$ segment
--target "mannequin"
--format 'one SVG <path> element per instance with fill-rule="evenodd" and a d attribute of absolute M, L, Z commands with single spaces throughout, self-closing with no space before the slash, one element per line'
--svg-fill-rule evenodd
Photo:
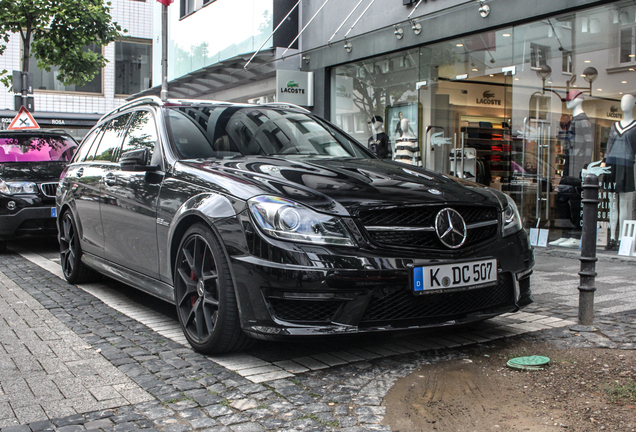
<path fill-rule="evenodd" d="M 383 125 L 383 120 L 381 116 L 374 116 L 368 123 L 372 125 L 373 134 L 368 140 L 368 148 L 377 156 L 381 159 L 384 159 L 390 157 L 389 140 L 389 136 L 384 132 Z"/>
<path fill-rule="evenodd" d="M 410 127 L 410 121 L 403 117 L 400 123 L 400 128 L 402 132 L 402 137 L 396 140 L 395 153 L 395 160 L 401 162 L 419 166 L 423 165 L 422 164 L 419 147 L 417 140 L 417 138 L 412 135 L 412 130 Z"/>
<path fill-rule="evenodd" d="M 636 150 L 636 122 L 633 116 L 633 111 L 636 101 L 633 95 L 623 95 L 621 102 L 621 109 L 623 113 L 623 119 L 612 126 L 608 139 L 605 164 L 610 167 L 611 173 L 607 175 L 604 181 L 614 185 L 614 193 L 610 193 L 610 238 L 606 250 L 618 250 L 620 239 L 622 235 L 622 226 L 624 221 L 633 219 L 633 210 L 636 187 L 634 176 L 634 169 Z M 618 197 L 618 207 L 616 202 Z"/>
<path fill-rule="evenodd" d="M 395 132 L 394 132 L 396 140 L 397 139 L 402 138 L 403 132 L 401 128 L 401 124 L 403 117 L 403 113 L 400 111 L 398 114 L 398 120 L 396 126 Z"/>
<path fill-rule="evenodd" d="M 580 90 L 574 89 L 569 91 L 565 99 L 567 109 L 572 111 L 572 119 L 570 125 L 571 138 L 567 142 L 565 146 L 565 162 L 562 177 L 557 191 L 556 204 L 560 219 L 568 220 L 573 226 L 569 229 L 564 229 L 561 238 L 549 244 L 558 246 L 578 248 L 580 244 L 581 232 L 581 198 L 582 172 L 585 166 L 592 162 L 594 147 L 592 124 L 583 109 L 584 95 Z"/>

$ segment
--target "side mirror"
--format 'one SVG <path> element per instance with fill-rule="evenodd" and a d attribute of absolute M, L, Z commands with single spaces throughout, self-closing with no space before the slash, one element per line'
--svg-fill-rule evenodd
<path fill-rule="evenodd" d="M 150 154 L 148 148 L 142 148 L 144 149 L 134 150 L 123 153 L 120 159 L 120 166 L 123 171 L 155 171 L 159 170 L 159 166 L 155 165 L 148 165 L 149 159 Z"/>

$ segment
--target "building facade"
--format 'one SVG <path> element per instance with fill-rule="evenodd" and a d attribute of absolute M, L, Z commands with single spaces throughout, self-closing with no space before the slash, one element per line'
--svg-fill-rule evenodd
<path fill-rule="evenodd" d="M 294 7 L 296 0 L 177 0 L 167 8 L 168 16 L 168 62 L 169 98 L 194 99 L 209 99 L 236 102 L 273 102 L 275 92 L 277 70 L 299 69 L 295 56 L 299 51 L 299 42 L 295 40 L 298 33 L 299 8 Z M 134 96 L 160 95 L 162 15 L 160 7 L 154 14 L 154 26 L 155 32 L 153 52 L 155 58 L 153 76 L 157 77 L 155 87 L 138 93 Z M 282 60 L 283 53 L 292 61 Z"/>
<path fill-rule="evenodd" d="M 566 247 L 579 248 L 581 232 L 581 180 L 587 172 L 598 173 L 601 185 L 599 217 L 599 245 L 616 250 L 623 236 L 633 235 L 625 221 L 634 220 L 636 131 L 632 113 L 636 88 L 636 6 L 630 1 L 601 2 L 580 0 L 524 1 L 494 0 L 485 2 L 452 0 L 363 0 L 359 2 L 330 1 L 320 11 L 323 1 L 304 1 L 301 23 L 316 17 L 303 35 L 301 70 L 315 73 L 315 112 L 328 118 L 363 143 L 375 142 L 378 131 L 370 121 L 379 115 L 390 143 L 392 158 L 501 190 L 516 199 L 527 227 L 548 229 L 548 242 Z"/>
<path fill-rule="evenodd" d="M 83 86 L 65 86 L 56 79 L 56 67 L 49 72 L 37 68 L 36 59 L 31 59 L 30 68 L 33 78 L 34 118 L 42 128 L 64 129 L 80 140 L 103 114 L 121 105 L 130 95 L 152 87 L 153 15 L 155 9 L 159 10 L 154 0 L 111 0 L 111 19 L 127 30 L 126 37 L 103 48 L 103 53 L 108 62 L 105 68 L 90 82 Z M 11 71 L 21 69 L 22 44 L 19 35 L 13 35 L 4 54 L 0 58 L 0 69 Z M 0 128 L 6 128 L 16 114 L 14 98 L 14 93 L 0 86 Z"/>

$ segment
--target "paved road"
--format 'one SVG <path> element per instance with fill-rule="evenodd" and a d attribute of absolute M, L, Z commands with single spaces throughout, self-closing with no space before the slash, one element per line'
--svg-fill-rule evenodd
<path fill-rule="evenodd" d="M 70 431 L 101 427 L 105 430 L 151 429 L 170 431 L 199 429 L 225 431 L 298 430 L 343 430 L 348 431 L 389 430 L 380 424 L 385 411 L 380 402 L 394 381 L 423 364 L 461 356 L 461 347 L 522 334 L 541 334 L 567 345 L 636 348 L 636 299 L 632 274 L 636 263 L 603 258 L 598 266 L 597 322 L 603 331 L 575 337 L 567 328 L 576 321 L 578 297 L 578 261 L 544 251 L 538 255 L 533 284 L 536 302 L 522 313 L 511 314 L 483 323 L 469 331 L 454 331 L 384 337 L 337 338 L 317 343 L 299 341 L 291 343 L 260 342 L 246 353 L 212 357 L 199 355 L 186 346 L 172 306 L 112 281 L 74 287 L 61 279 L 56 243 L 39 240 L 10 245 L 14 252 L 0 259 L 0 396 L 0 427 L 2 431 L 43 430 L 54 423 L 57 430 Z"/>

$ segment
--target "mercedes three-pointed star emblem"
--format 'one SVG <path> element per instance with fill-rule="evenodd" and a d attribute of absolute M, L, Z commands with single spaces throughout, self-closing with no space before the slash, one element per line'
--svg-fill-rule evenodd
<path fill-rule="evenodd" d="M 466 240 L 467 228 L 464 220 L 460 214 L 455 210 L 451 208 L 444 208 L 438 212 L 435 221 L 435 230 L 440 241 L 447 247 L 452 249 L 456 249 L 462 246 Z"/>

